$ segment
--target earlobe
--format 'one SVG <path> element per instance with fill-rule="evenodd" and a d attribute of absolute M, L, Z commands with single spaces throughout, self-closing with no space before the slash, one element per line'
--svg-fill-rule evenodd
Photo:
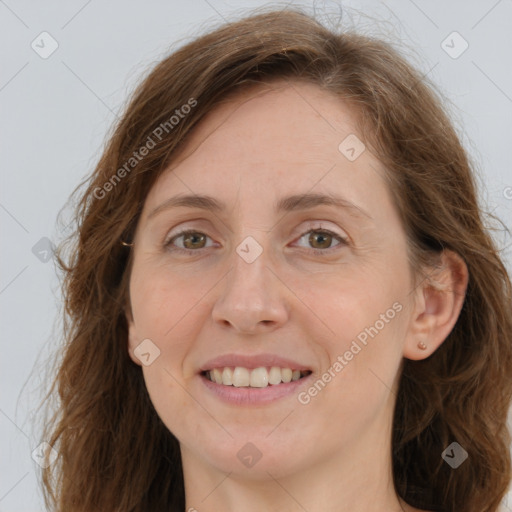
<path fill-rule="evenodd" d="M 129 353 L 129 355 L 133 362 L 142 367 L 141 360 L 134 355 L 134 350 L 137 345 L 137 339 L 135 325 L 132 315 L 130 311 L 126 311 L 125 314 L 128 327 L 127 345 L 127 349 Z"/>
<path fill-rule="evenodd" d="M 452 251 L 446 249 L 440 256 L 440 265 L 429 270 L 428 276 L 416 290 L 414 311 L 404 345 L 404 357 L 413 360 L 425 359 L 434 353 L 449 335 L 456 323 L 463 305 L 468 281 L 468 270 L 466 264 L 460 256 Z"/>

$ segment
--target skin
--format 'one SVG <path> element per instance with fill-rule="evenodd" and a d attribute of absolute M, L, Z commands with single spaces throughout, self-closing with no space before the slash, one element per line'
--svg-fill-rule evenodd
<path fill-rule="evenodd" d="M 467 268 L 458 256 L 445 251 L 440 268 L 434 275 L 440 291 L 423 278 L 418 284 L 408 262 L 406 237 L 383 177 L 385 169 L 367 148 L 355 161 L 349 161 L 337 148 L 349 134 L 357 134 L 352 110 L 337 98 L 311 84 L 283 81 L 245 91 L 213 109 L 194 131 L 178 158 L 161 176 L 148 194 L 134 239 L 134 262 L 131 275 L 128 350 L 133 361 L 141 366 L 148 391 L 159 416 L 180 442 L 184 472 L 187 510 L 207 511 L 387 511 L 416 510 L 397 497 L 393 487 L 391 465 L 391 428 L 397 383 L 403 358 L 422 359 L 432 354 L 450 333 L 460 312 L 467 283 Z M 300 404 L 295 394 L 266 405 L 244 406 L 223 403 L 206 389 L 198 374 L 199 367 L 213 357 L 229 353 L 246 354 L 274 353 L 310 366 L 317 379 L 348 350 L 354 338 L 398 302 L 403 308 L 307 405 Z M 337 193 L 367 213 L 356 215 L 357 210 L 324 205 L 285 214 L 274 212 L 274 203 L 284 196 L 308 192 Z M 195 208 L 162 209 L 151 217 L 150 212 L 176 194 L 207 194 L 226 203 L 227 210 L 216 213 Z M 183 227 L 208 235 L 207 242 L 178 238 L 171 247 L 190 248 L 187 256 L 163 247 Z M 151 365 L 143 366 L 133 350 L 148 337 L 161 352 Z M 241 258 L 235 248 L 249 235 L 264 249 L 252 264 Z M 243 466 L 236 454 L 248 441 L 255 445 L 263 457 L 251 468 Z M 347 245 L 334 238 L 308 240 L 320 227 L 348 240 Z M 428 346 L 424 351 L 417 347 L 421 340 Z"/>

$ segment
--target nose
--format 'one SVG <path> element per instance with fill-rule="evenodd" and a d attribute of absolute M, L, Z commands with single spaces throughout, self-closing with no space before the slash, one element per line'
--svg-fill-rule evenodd
<path fill-rule="evenodd" d="M 264 252 L 254 261 L 248 264 L 235 252 L 233 260 L 233 267 L 225 277 L 223 287 L 213 307 L 212 316 L 214 322 L 224 328 L 229 327 L 240 333 L 247 333 L 254 334 L 271 331 L 285 324 L 289 315 L 289 309 L 286 297 L 286 286 L 276 273 L 267 266 L 268 262 Z"/>

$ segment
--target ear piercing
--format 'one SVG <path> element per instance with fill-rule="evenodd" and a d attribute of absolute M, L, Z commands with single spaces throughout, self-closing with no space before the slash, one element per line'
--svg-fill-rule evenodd
<path fill-rule="evenodd" d="M 426 350 L 427 346 L 423 341 L 419 341 L 417 345 L 420 350 Z"/>

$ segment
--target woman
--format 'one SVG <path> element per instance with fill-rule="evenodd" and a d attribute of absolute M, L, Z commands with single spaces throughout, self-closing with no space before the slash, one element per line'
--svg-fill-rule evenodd
<path fill-rule="evenodd" d="M 258 14 L 220 28 L 190 43 L 161 62 L 138 88 L 80 199 L 77 240 L 66 262 L 61 253 L 67 316 L 65 353 L 55 380 L 61 407 L 44 434 L 59 456 L 43 473 L 47 505 L 57 511 L 219 511 L 242 510 L 423 511 L 496 512 L 511 480 L 510 439 L 506 418 L 512 395 L 511 281 L 481 218 L 470 162 L 438 99 L 421 77 L 387 44 L 352 33 L 334 34 L 301 12 L 287 10 Z"/>

